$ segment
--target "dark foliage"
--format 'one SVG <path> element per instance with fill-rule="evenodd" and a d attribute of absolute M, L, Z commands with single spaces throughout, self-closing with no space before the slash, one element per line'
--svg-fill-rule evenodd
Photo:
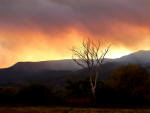
<path fill-rule="evenodd" d="M 122 66 L 119 68 L 113 71 L 110 75 L 110 77 L 109 86 L 114 90 L 115 94 L 115 98 L 116 102 L 123 104 L 146 104 L 146 101 L 149 99 L 145 96 L 150 96 L 149 89 L 150 91 L 150 77 L 146 69 L 140 66 L 131 64 L 126 65 L 128 66 Z"/>
<path fill-rule="evenodd" d="M 51 104 L 55 105 L 62 103 L 61 98 L 58 96 L 56 91 L 49 87 L 45 85 L 38 83 L 34 84 L 26 85 L 28 86 L 23 86 L 19 88 L 11 87 L 4 87 L 0 89 L 0 104 L 15 104 L 32 105 L 46 105 L 50 104 L 51 106 Z"/>
<path fill-rule="evenodd" d="M 84 79 L 84 78 L 76 80 L 74 80 L 71 78 L 67 78 L 66 81 L 65 91 L 65 95 L 68 97 L 76 97 L 80 98 L 89 96 L 89 95 L 91 91 L 90 84 L 88 78 Z"/>
<path fill-rule="evenodd" d="M 65 80 L 65 89 L 63 86 L 59 88 L 56 87 L 58 86 L 50 86 L 39 83 L 30 84 L 25 86 L 15 87 L 1 87 L 0 90 L 0 104 L 10 104 L 37 105 L 62 105 L 87 106 L 91 106 L 92 104 L 91 87 L 89 81 L 89 77 L 83 78 L 85 77 L 83 77 L 76 79 L 75 79 L 71 77 Z M 120 106 L 118 107 L 125 106 L 131 107 L 134 106 L 149 106 L 150 104 L 150 76 L 146 69 L 142 67 L 137 65 L 130 64 L 128 65 L 119 67 L 119 68 L 114 70 L 110 75 L 110 76 L 109 80 L 98 81 L 97 85 L 96 94 L 96 105 L 99 106 Z"/>
<path fill-rule="evenodd" d="M 129 64 L 125 66 L 121 66 L 120 68 L 114 70 L 110 75 L 110 79 L 106 81 L 98 81 L 98 85 L 96 91 L 96 97 L 97 105 L 116 105 L 125 106 L 144 105 L 148 105 L 150 101 L 150 78 L 149 74 L 146 69 L 140 66 L 132 64 Z M 90 93 L 89 92 L 90 88 L 87 78 L 86 79 L 82 79 L 76 80 L 68 79 L 66 83 L 66 89 L 69 95 L 67 96 L 71 96 L 75 98 L 79 98 L 82 97 L 82 98 L 86 97 L 90 97 Z"/>

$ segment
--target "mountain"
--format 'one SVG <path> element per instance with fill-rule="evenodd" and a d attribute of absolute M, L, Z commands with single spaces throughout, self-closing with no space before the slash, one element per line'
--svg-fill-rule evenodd
<path fill-rule="evenodd" d="M 19 62 L 14 65 L 11 67 L 10 68 L 10 69 L 15 70 L 29 71 L 36 72 L 42 70 L 46 70 L 61 71 L 76 71 L 80 69 L 81 69 L 81 67 L 75 63 L 72 59 L 67 59 L 65 60 L 55 60 L 49 61 L 33 62 Z M 105 59 L 105 62 L 109 62 L 112 60 L 110 59 Z"/>
<path fill-rule="evenodd" d="M 49 61 L 33 62 L 21 62 L 17 63 L 11 67 L 7 69 L 14 70 L 16 70 L 32 72 L 36 72 L 45 70 L 58 71 L 76 71 L 80 69 L 81 69 L 81 67 L 75 63 L 72 59 L 68 59 L 64 60 L 55 60 Z M 139 64 L 143 66 L 150 66 L 150 51 L 146 51 L 143 50 L 139 51 L 138 51 L 134 53 L 132 53 L 128 55 L 124 56 L 120 58 L 114 59 L 105 59 L 104 62 L 105 60 L 104 64 L 109 63 L 118 64 L 122 65 L 130 63 L 137 64 Z"/>
<path fill-rule="evenodd" d="M 67 60 L 57 60 L 49 61 L 33 62 L 19 62 L 14 65 L 15 66 L 10 67 L 11 69 L 16 70 L 30 71 L 34 71 L 34 72 L 42 70 L 52 70 L 59 71 L 57 70 L 61 71 L 64 70 L 62 71 L 66 70 L 68 71 L 75 70 L 73 71 L 80 69 L 80 68 L 77 64 L 72 61 L 74 60 L 69 59 Z"/>
<path fill-rule="evenodd" d="M 116 59 L 117 62 L 128 63 L 144 64 L 150 63 L 150 51 L 140 50 L 142 51 L 138 51 L 134 53 L 124 56 L 118 59 Z"/>
<path fill-rule="evenodd" d="M 64 82 L 65 78 L 72 76 L 75 80 L 76 79 L 87 75 L 87 72 L 79 66 L 72 61 L 74 60 L 69 59 L 67 60 L 56 60 L 52 61 L 32 62 L 21 62 L 17 63 L 11 67 L 4 69 L 0 69 L 0 85 L 3 86 L 11 86 L 16 85 L 14 86 L 23 85 L 28 83 L 37 82 L 41 82 L 49 84 L 52 84 L 56 86 L 59 85 L 64 85 Z M 124 56 L 120 58 L 114 59 L 105 59 L 105 61 L 102 66 L 102 69 L 100 79 L 103 80 L 107 80 L 108 78 L 109 73 L 111 73 L 113 69 L 114 69 L 120 66 L 121 65 L 125 65 L 129 63 L 139 64 L 149 69 L 150 69 L 150 51 L 137 51 L 137 52 Z"/>
<path fill-rule="evenodd" d="M 114 59 L 114 62 L 123 64 L 124 65 L 131 63 L 133 64 L 137 64 L 142 66 L 148 69 L 149 73 L 150 71 L 150 51 L 149 50 L 145 51 L 147 50 L 141 50 L 139 51 L 138 51 L 134 53 L 132 53 L 130 54 L 117 59 Z"/>

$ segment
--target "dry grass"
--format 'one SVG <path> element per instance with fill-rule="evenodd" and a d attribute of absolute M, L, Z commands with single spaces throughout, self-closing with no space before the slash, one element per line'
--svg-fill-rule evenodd
<path fill-rule="evenodd" d="M 0 113 L 150 113 L 150 109 L 108 109 L 92 108 L 79 108 L 63 107 L 52 107 L 54 108 L 50 107 L 0 107 Z"/>

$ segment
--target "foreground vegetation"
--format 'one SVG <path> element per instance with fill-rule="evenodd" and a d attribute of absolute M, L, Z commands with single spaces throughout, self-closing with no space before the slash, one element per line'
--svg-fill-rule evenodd
<path fill-rule="evenodd" d="M 64 107 L 0 107 L 0 113 L 150 113 L 150 109 L 108 109 L 92 108 L 80 108 Z"/>
<path fill-rule="evenodd" d="M 13 105 L 40 106 L 54 105 L 57 106 L 63 106 L 88 107 L 112 107 L 125 108 L 131 107 L 129 108 L 149 107 L 150 105 L 150 76 L 146 69 L 142 67 L 137 65 L 130 64 L 126 66 L 121 66 L 121 67 L 113 71 L 110 75 L 110 79 L 106 81 L 101 81 L 99 80 L 97 84 L 96 95 L 96 102 L 92 97 L 91 90 L 89 82 L 89 78 L 81 78 L 77 80 L 75 80 L 71 78 L 67 78 L 65 84 L 66 84 L 64 88 L 63 87 L 59 90 L 53 86 L 49 86 L 42 84 L 38 83 L 30 84 L 26 86 L 14 87 L 1 87 L 0 90 L 0 104 L 3 105 Z"/>

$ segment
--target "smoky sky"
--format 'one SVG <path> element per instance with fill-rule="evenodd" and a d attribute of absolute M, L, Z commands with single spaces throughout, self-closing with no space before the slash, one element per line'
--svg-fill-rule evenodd
<path fill-rule="evenodd" d="M 100 33 L 107 32 L 111 29 L 109 27 L 115 22 L 119 22 L 121 23 L 142 26 L 149 27 L 150 23 L 149 21 L 150 17 L 149 11 L 150 9 L 149 4 L 150 6 L 150 1 L 148 0 L 91 0 L 38 0 L 0 0 L 0 25 L 4 27 L 5 28 L 19 28 L 27 29 L 34 26 L 50 32 L 52 30 L 63 30 L 68 27 L 76 27 L 78 28 L 79 26 L 83 27 L 83 28 L 95 33 Z"/>
<path fill-rule="evenodd" d="M 57 37 L 60 41 L 65 40 L 65 34 L 69 34 L 71 28 L 72 29 L 79 33 L 81 36 L 86 37 L 97 38 L 109 41 L 115 44 L 119 44 L 127 48 L 136 50 L 141 49 L 146 49 L 150 41 L 149 37 L 150 35 L 150 12 L 149 14 L 150 8 L 150 0 L 0 0 L 0 50 L 2 47 L 6 51 L 20 51 L 18 50 L 27 44 L 33 45 L 31 43 L 37 41 L 38 37 L 33 39 L 32 36 L 22 36 L 30 32 L 43 33 L 50 36 L 44 37 L 40 37 L 49 42 Z M 142 47 L 141 43 L 145 44 L 146 48 L 139 48 Z M 9 33 L 11 36 L 7 36 Z M 62 39 L 61 35 L 63 35 L 63 39 Z"/>

